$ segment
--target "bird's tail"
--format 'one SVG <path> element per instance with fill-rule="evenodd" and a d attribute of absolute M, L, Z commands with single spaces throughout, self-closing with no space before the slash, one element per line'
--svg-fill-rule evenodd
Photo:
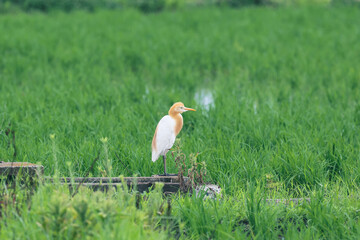
<path fill-rule="evenodd" d="M 154 150 L 152 150 L 152 161 L 154 162 L 158 159 L 160 154 L 158 152 Z"/>

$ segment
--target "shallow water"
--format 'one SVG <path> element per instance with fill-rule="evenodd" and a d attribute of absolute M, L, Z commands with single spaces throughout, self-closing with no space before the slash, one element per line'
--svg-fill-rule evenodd
<path fill-rule="evenodd" d="M 200 107 L 207 111 L 211 110 L 210 109 L 215 107 L 214 98 L 213 94 L 210 90 L 206 89 L 201 89 L 197 91 L 196 90 L 195 97 L 194 95 L 195 100 Z"/>

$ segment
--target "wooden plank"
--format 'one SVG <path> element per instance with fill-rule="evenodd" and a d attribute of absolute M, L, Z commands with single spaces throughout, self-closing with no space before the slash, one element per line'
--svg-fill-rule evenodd
<path fill-rule="evenodd" d="M 0 176 L 6 176 L 6 177 L 19 175 L 17 174 L 21 173 L 25 175 L 23 176 L 29 176 L 31 177 L 36 176 L 43 173 L 43 166 L 30 163 L 26 162 L 5 162 L 1 161 L 0 164 Z"/>
<path fill-rule="evenodd" d="M 122 183 L 85 183 L 81 184 L 81 187 L 87 187 L 95 191 L 106 191 L 110 189 L 110 188 L 119 189 L 117 188 L 122 188 Z M 152 183 L 148 182 L 147 183 L 143 182 L 143 183 L 136 185 L 129 186 L 130 188 L 134 187 L 139 192 L 147 192 L 151 189 L 154 188 L 156 183 Z M 177 183 L 166 183 L 168 184 L 164 184 L 163 191 L 164 192 L 171 193 L 175 193 L 179 191 L 181 186 Z M 68 183 L 70 189 L 76 189 L 80 183 L 73 183 L 75 184 Z"/>
<path fill-rule="evenodd" d="M 164 183 L 163 192 L 170 192 L 174 193 L 180 191 L 180 182 L 178 176 L 161 176 L 155 175 L 151 177 L 126 177 L 122 178 L 116 177 L 108 178 L 110 177 L 88 177 L 90 178 L 77 177 L 72 179 L 68 177 L 57 179 L 60 183 L 69 185 L 70 188 L 79 186 L 79 185 L 90 188 L 94 190 L 98 190 L 105 191 L 111 187 L 117 188 L 122 186 L 124 180 L 127 186 L 132 189 L 136 188 L 140 192 L 148 191 L 155 186 L 156 183 Z M 31 185 L 36 182 L 32 181 L 41 174 L 43 174 L 43 166 L 25 162 L 0 162 L 0 176 L 4 176 L 8 184 L 11 184 L 15 183 L 14 178 L 21 173 L 23 177 L 30 177 L 29 185 Z M 45 177 L 46 178 L 40 178 L 45 182 L 54 182 L 55 178 Z M 187 182 L 189 179 L 185 177 L 183 182 Z"/>
<path fill-rule="evenodd" d="M 110 187 L 117 188 L 122 187 L 122 180 L 126 181 L 126 185 L 130 188 L 134 188 L 136 184 L 137 191 L 142 192 L 148 191 L 155 186 L 156 183 L 164 183 L 163 192 L 168 194 L 175 193 L 181 190 L 180 183 L 178 176 L 162 176 L 154 175 L 151 177 L 126 177 L 122 178 L 116 177 L 111 178 L 107 177 L 93 177 L 85 178 L 79 177 L 73 178 L 73 182 L 70 177 L 63 178 L 59 178 L 60 183 L 69 185 L 70 188 L 76 187 L 80 184 L 84 187 L 88 187 L 93 190 L 107 191 Z M 4 176 L 7 180 L 12 179 L 20 173 L 22 173 L 24 177 L 28 176 L 31 178 L 36 177 L 40 174 L 43 174 L 43 166 L 25 162 L 6 162 L 0 161 L 0 176 Z M 310 198 L 290 198 L 288 199 L 266 199 L 266 203 L 271 204 L 282 204 L 286 205 L 293 204 L 297 205 L 303 202 L 310 202 Z M 45 182 L 54 182 L 54 178 L 46 177 L 44 179 Z M 184 177 L 184 183 L 188 182 L 190 178 Z"/>
<path fill-rule="evenodd" d="M 310 202 L 310 198 L 291 198 L 287 199 L 266 199 L 266 203 L 270 204 L 274 204 L 276 205 L 280 204 L 289 205 L 291 203 L 295 205 L 299 205 L 297 204 L 307 201 L 305 202 Z"/>
<path fill-rule="evenodd" d="M 177 176 L 154 176 L 150 177 L 122 177 L 124 178 L 116 177 L 89 177 L 84 179 L 83 177 L 76 177 L 72 180 L 76 183 L 84 182 L 89 183 L 121 183 L 123 180 L 129 183 L 142 183 L 144 182 L 149 183 L 147 182 L 153 183 L 157 182 L 168 183 L 179 183 L 179 180 Z M 72 181 L 70 177 L 66 177 L 64 178 L 59 178 L 60 183 L 69 183 Z M 54 181 L 54 179 L 49 177 L 45 177 L 44 180 L 50 181 Z M 184 182 L 188 181 L 188 177 L 184 177 Z"/>
<path fill-rule="evenodd" d="M 111 187 L 117 188 L 123 185 L 122 181 L 125 181 L 125 183 L 129 189 L 135 189 L 140 192 L 149 191 L 149 189 L 154 188 L 156 183 L 164 183 L 163 192 L 174 193 L 181 191 L 180 182 L 177 176 L 154 176 L 152 177 L 128 177 L 120 178 L 116 177 L 112 178 L 107 177 L 103 177 L 95 178 L 97 177 L 87 178 L 83 178 L 79 177 L 71 179 L 72 178 L 59 178 L 59 182 L 62 184 L 67 184 L 71 188 L 75 187 L 75 188 L 79 185 L 91 188 L 91 189 L 96 190 L 106 191 Z M 47 177 L 48 178 L 44 178 L 45 182 L 54 182 L 56 179 Z M 190 180 L 185 176 L 184 183 Z"/>

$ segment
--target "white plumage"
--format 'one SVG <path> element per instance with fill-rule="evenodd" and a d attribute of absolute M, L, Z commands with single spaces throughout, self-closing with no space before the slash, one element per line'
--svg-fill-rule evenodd
<path fill-rule="evenodd" d="M 170 175 L 166 173 L 166 153 L 170 150 L 174 143 L 177 136 L 181 130 L 183 125 L 183 119 L 181 113 L 188 111 L 197 111 L 194 109 L 185 107 L 183 103 L 178 102 L 173 104 L 168 113 L 168 115 L 164 116 L 159 122 L 155 131 L 152 143 L 152 161 L 154 162 L 161 156 L 163 156 L 164 166 L 164 175 L 167 176 Z"/>
<path fill-rule="evenodd" d="M 164 156 L 174 144 L 176 136 L 175 133 L 175 125 L 176 123 L 174 119 L 168 115 L 165 115 L 159 122 L 157 126 L 155 144 L 155 148 L 152 149 L 152 161 L 155 162 L 159 157 L 160 156 Z"/>

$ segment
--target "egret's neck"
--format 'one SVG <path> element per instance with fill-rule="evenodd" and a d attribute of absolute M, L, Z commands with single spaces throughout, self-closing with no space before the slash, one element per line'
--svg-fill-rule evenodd
<path fill-rule="evenodd" d="M 175 124 L 174 129 L 175 135 L 179 135 L 177 134 L 181 131 L 183 124 L 183 119 L 181 114 L 170 110 L 169 113 L 170 117 L 174 119 L 175 120 Z"/>
<path fill-rule="evenodd" d="M 181 114 L 177 111 L 175 111 L 175 110 L 173 107 L 169 109 L 168 113 L 171 117 L 175 117 L 176 115 Z"/>

